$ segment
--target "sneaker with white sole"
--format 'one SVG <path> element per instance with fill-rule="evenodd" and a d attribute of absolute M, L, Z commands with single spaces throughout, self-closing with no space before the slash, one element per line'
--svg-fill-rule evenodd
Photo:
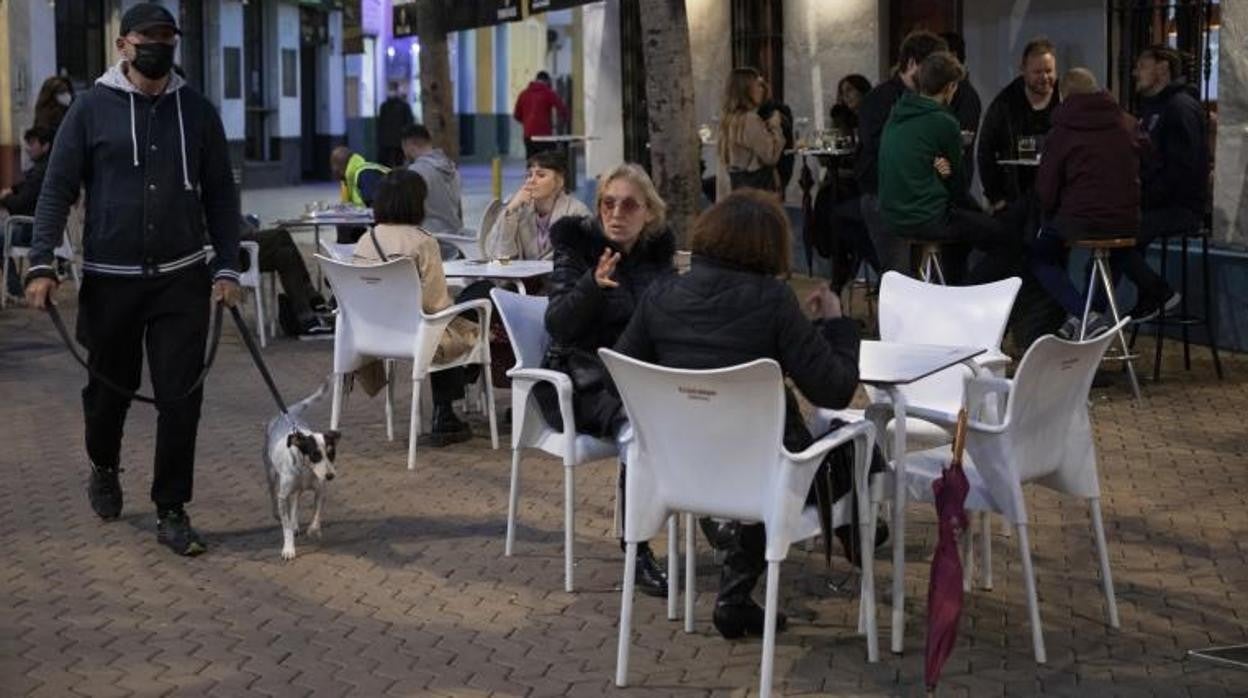
<path fill-rule="evenodd" d="M 1172 291 L 1169 296 L 1165 298 L 1164 302 L 1158 299 L 1148 298 L 1139 300 L 1135 306 L 1128 314 L 1134 323 L 1143 323 L 1155 320 L 1160 314 L 1163 308 L 1168 315 L 1179 306 L 1182 298 L 1180 292 Z"/>

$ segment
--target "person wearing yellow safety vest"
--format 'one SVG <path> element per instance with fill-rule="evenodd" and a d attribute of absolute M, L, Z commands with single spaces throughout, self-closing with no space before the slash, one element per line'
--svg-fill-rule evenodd
<path fill-rule="evenodd" d="M 342 202 L 371 208 L 374 195 L 383 176 L 389 172 L 389 168 L 366 160 L 363 156 L 352 152 L 347 146 L 339 146 L 332 151 L 330 161 L 332 176 L 342 184 Z M 366 228 L 359 226 L 338 226 L 338 244 L 352 244 L 362 236 Z"/>

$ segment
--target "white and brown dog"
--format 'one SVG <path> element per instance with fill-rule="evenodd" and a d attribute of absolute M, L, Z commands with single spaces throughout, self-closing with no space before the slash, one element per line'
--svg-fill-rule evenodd
<path fill-rule="evenodd" d="M 278 415 L 267 424 L 264 460 L 273 507 L 274 518 L 280 521 L 283 531 L 282 559 L 291 560 L 296 556 L 294 539 L 299 526 L 297 511 L 299 496 L 308 489 L 314 492 L 314 513 L 306 531 L 310 537 L 319 538 L 321 531 L 321 519 L 328 481 L 336 476 L 334 461 L 339 433 L 335 431 L 321 432 L 312 431 L 299 417 L 305 409 L 324 395 L 328 384 L 324 384 L 313 394 L 291 407 L 286 415 Z"/>

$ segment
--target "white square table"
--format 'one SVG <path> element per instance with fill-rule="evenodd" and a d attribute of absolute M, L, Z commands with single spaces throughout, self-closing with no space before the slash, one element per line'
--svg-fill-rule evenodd
<path fill-rule="evenodd" d="M 985 372 L 972 359 L 988 352 L 986 348 L 914 344 L 874 341 L 863 341 L 860 346 L 859 369 L 859 381 L 871 385 L 887 393 L 893 409 L 894 429 L 892 456 L 894 465 L 893 520 L 893 576 L 891 650 L 895 653 L 901 654 L 904 631 L 904 578 L 905 504 L 906 402 L 900 388 L 959 364 L 967 365 L 976 375 Z"/>
<path fill-rule="evenodd" d="M 506 263 L 488 260 L 452 260 L 443 263 L 444 273 L 447 278 L 479 278 L 495 280 L 503 280 L 515 282 L 521 295 L 528 293 L 523 280 L 549 275 L 553 270 L 553 260 L 513 260 Z"/>

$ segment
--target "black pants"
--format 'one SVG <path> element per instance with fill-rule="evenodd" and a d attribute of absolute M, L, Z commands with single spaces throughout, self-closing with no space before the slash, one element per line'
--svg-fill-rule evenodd
<path fill-rule="evenodd" d="M 1021 246 L 1016 233 L 1009 231 L 1002 221 L 981 212 L 952 207 L 946 216 L 918 226 L 912 226 L 891 230 L 897 239 L 938 242 L 942 243 L 942 266 L 946 282 L 951 285 L 988 283 L 1008 276 L 1007 271 L 1015 266 L 1012 262 L 1021 261 Z M 982 250 L 985 254 L 974 267 L 968 269 L 968 258 L 972 248 Z"/>
<path fill-rule="evenodd" d="M 200 374 L 207 341 L 211 282 L 207 267 L 199 266 L 165 276 L 150 278 L 128 278 L 86 275 L 81 283 L 77 328 L 78 341 L 87 347 L 90 367 L 120 386 L 134 391 L 140 384 L 144 347 L 147 354 L 152 388 L 158 401 L 182 396 Z M 200 388 L 186 398 L 158 406 L 152 499 L 160 508 L 186 503 L 192 499 L 194 454 L 203 392 Z M 130 401 L 91 378 L 82 392 L 88 456 L 97 467 L 118 468 L 123 428 Z"/>
<path fill-rule="evenodd" d="M 291 307 L 300 323 L 305 325 L 315 319 L 313 304 L 324 302 L 314 285 L 300 252 L 287 230 L 280 228 L 259 231 L 252 234 L 244 233 L 241 239 L 254 241 L 259 244 L 259 263 L 261 272 L 274 272 L 279 275 L 284 292 L 291 303 Z"/>
<path fill-rule="evenodd" d="M 1196 232 L 1202 224 L 1197 214 L 1187 209 L 1180 208 L 1144 209 L 1141 219 L 1141 224 L 1135 247 L 1111 262 L 1115 266 L 1121 266 L 1123 273 L 1136 285 L 1139 299 L 1163 303 L 1173 292 L 1167 282 L 1147 264 L 1143 253 L 1157 237 Z"/>

